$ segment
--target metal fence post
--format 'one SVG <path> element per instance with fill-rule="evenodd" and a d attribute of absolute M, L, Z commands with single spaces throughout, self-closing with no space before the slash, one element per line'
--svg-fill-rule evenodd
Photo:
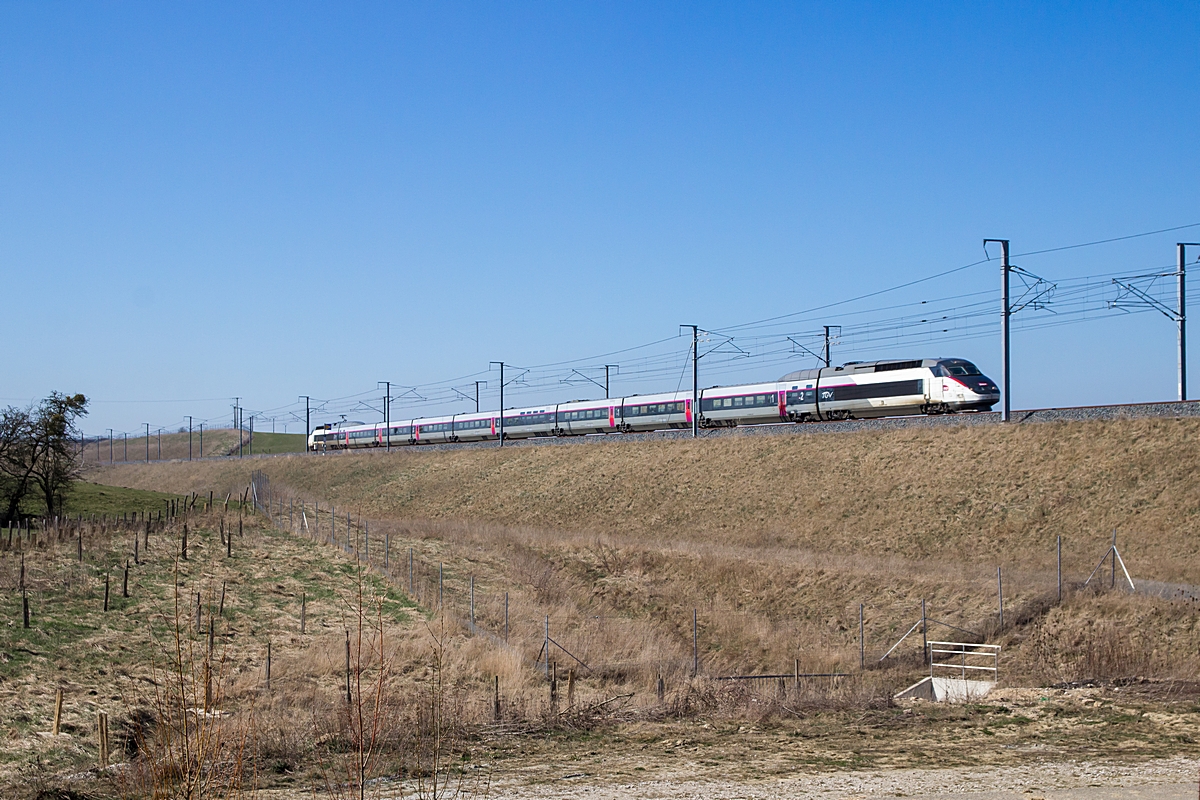
<path fill-rule="evenodd" d="M 997 569 L 998 606 L 999 612 L 999 625 L 1002 630 L 1004 626 L 1003 588 L 1002 579 L 1002 568 L 998 566 Z"/>
<path fill-rule="evenodd" d="M 1060 534 L 1057 538 L 1057 594 L 1058 602 L 1062 603 L 1062 538 Z"/>
<path fill-rule="evenodd" d="M 860 670 L 865 669 L 865 654 L 864 623 L 864 605 L 860 603 L 859 610 L 860 656 Z"/>
<path fill-rule="evenodd" d="M 693 612 L 693 676 L 698 675 L 698 632 L 697 611 L 694 607 Z"/>
<path fill-rule="evenodd" d="M 1111 561 L 1111 571 L 1112 569 L 1111 577 L 1110 588 L 1115 588 L 1116 547 L 1117 534 L 1114 528 L 1112 538 Z"/>
<path fill-rule="evenodd" d="M 923 663 L 928 664 L 929 660 L 927 632 L 926 600 L 922 599 L 921 607 L 922 613 L 921 622 L 923 646 Z"/>

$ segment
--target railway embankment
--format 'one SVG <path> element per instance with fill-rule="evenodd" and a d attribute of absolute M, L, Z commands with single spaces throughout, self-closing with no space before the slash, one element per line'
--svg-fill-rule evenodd
<path fill-rule="evenodd" d="M 858 668 L 860 653 L 872 665 L 928 610 L 930 637 L 973 635 L 1004 646 L 1003 683 L 1020 686 L 1139 677 L 1194 681 L 1200 669 L 1200 619 L 1193 596 L 1176 590 L 1200 583 L 1200 419 L 1115 417 L 1028 424 L 866 425 L 837 436 L 740 435 L 668 440 L 622 437 L 582 446 L 394 450 L 118 466 L 91 473 L 95 481 L 168 492 L 243 493 L 256 469 L 269 476 L 277 516 L 309 535 L 329 536 L 332 508 L 344 537 L 348 515 L 369 522 L 375 557 L 390 543 L 392 558 L 414 559 L 418 598 L 442 597 L 463 614 L 473 596 L 481 608 L 509 608 L 534 658 L 546 617 L 578 657 L 616 663 L 646 682 L 665 664 L 691 664 L 694 619 L 700 631 L 698 657 L 709 674 Z M 1111 545 L 1115 531 L 1123 562 L 1140 587 L 1168 589 L 1150 594 L 1125 592 L 1106 566 L 1085 590 L 1083 586 Z M 884 682 L 906 685 L 921 671 L 919 635 L 895 651 L 902 661 Z M 1057 561 L 1060 536 L 1064 593 L 1057 599 Z M 399 581 L 407 587 L 411 573 L 401 567 Z"/>
<path fill-rule="evenodd" d="M 838 436 L 730 436 L 691 440 L 622 439 L 578 447 L 480 447 L 449 451 L 414 449 L 187 462 L 118 465 L 91 471 L 91 479 L 116 485 L 164 491 L 241 491 L 257 468 L 298 495 L 332 503 L 373 518 L 479 522 L 651 540 L 751 544 L 766 542 L 824 552 L 855 552 L 947 563 L 1047 563 L 1057 536 L 1063 536 L 1065 557 L 1085 559 L 1117 531 L 1127 560 L 1139 564 L 1144 577 L 1175 583 L 1198 583 L 1200 502 L 1200 418 L 1114 419 L 1011 425 L 888 426 L 848 431 Z"/>

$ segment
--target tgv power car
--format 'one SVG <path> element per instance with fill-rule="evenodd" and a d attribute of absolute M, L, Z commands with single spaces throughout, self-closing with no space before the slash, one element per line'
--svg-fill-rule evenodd
<path fill-rule="evenodd" d="M 700 392 L 699 409 L 694 409 L 691 391 L 557 404 L 521 409 L 504 409 L 503 418 L 495 412 L 463 414 L 368 425 L 354 424 L 321 426 L 309 435 L 308 448 L 312 450 L 494 440 L 502 433 L 505 439 L 631 432 L 690 428 L 695 413 L 702 428 L 756 424 L 851 419 L 988 410 L 1000 400 L 999 388 L 970 362 L 960 359 L 923 359 L 902 361 L 851 362 L 841 366 L 792 372 L 773 383 L 708 388 Z"/>

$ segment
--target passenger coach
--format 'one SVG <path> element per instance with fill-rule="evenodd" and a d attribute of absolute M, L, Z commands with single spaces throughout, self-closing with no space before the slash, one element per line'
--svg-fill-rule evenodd
<path fill-rule="evenodd" d="M 681 392 L 566 403 L 503 411 L 503 434 L 505 439 L 635 432 L 690 428 L 696 413 L 701 428 L 760 424 L 855 419 L 989 410 L 1000 398 L 999 388 L 970 361 L 952 358 L 899 361 L 850 362 L 841 366 L 797 371 L 783 376 L 778 382 L 711 388 L 700 391 L 699 409 L 694 409 L 691 394 Z M 317 428 L 309 435 L 308 447 L 313 450 L 495 440 L 500 437 L 501 417 L 494 412 L 414 419 L 388 425 L 347 424 Z"/>

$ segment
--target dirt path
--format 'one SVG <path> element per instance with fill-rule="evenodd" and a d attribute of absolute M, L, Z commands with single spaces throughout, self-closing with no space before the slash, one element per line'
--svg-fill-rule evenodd
<path fill-rule="evenodd" d="M 924 798 L 934 800 L 1195 800 L 1200 790 L 1200 759 L 1171 758 L 1129 763 L 1105 762 L 1052 762 L 1013 766 L 937 769 L 883 769 L 852 771 L 804 772 L 764 779 L 719 779 L 702 774 L 707 770 L 648 770 L 645 779 L 609 781 L 602 775 L 578 773 L 544 764 L 533 765 L 525 775 L 510 771 L 492 775 L 489 781 L 480 770 L 475 781 L 451 787 L 447 796 L 486 797 L 492 800 L 539 798 L 571 798 L 575 800 L 772 800 L 776 798 L 801 798 L 805 800 L 863 800 L 886 797 Z M 414 796 L 416 785 L 394 783 L 376 787 L 379 797 L 391 800 Z M 294 789 L 259 791 L 259 800 L 298 800 L 312 796 L 308 791 Z"/>
<path fill-rule="evenodd" d="M 616 800 L 620 798 L 643 798 L 659 800 L 791 798 L 811 798 L 815 800 L 851 800 L 882 797 L 912 797 L 945 800 L 1127 800 L 1153 797 L 1157 800 L 1194 800 L 1200 785 L 1200 760 L 1177 758 L 1131 764 L 1074 762 L 980 768 L 880 770 L 799 774 L 767 780 L 742 782 L 696 779 L 694 774 L 658 775 L 643 781 L 601 784 L 595 776 L 569 776 L 533 785 L 519 779 L 501 777 L 491 783 L 490 799 L 571 797 L 586 800 Z"/>

